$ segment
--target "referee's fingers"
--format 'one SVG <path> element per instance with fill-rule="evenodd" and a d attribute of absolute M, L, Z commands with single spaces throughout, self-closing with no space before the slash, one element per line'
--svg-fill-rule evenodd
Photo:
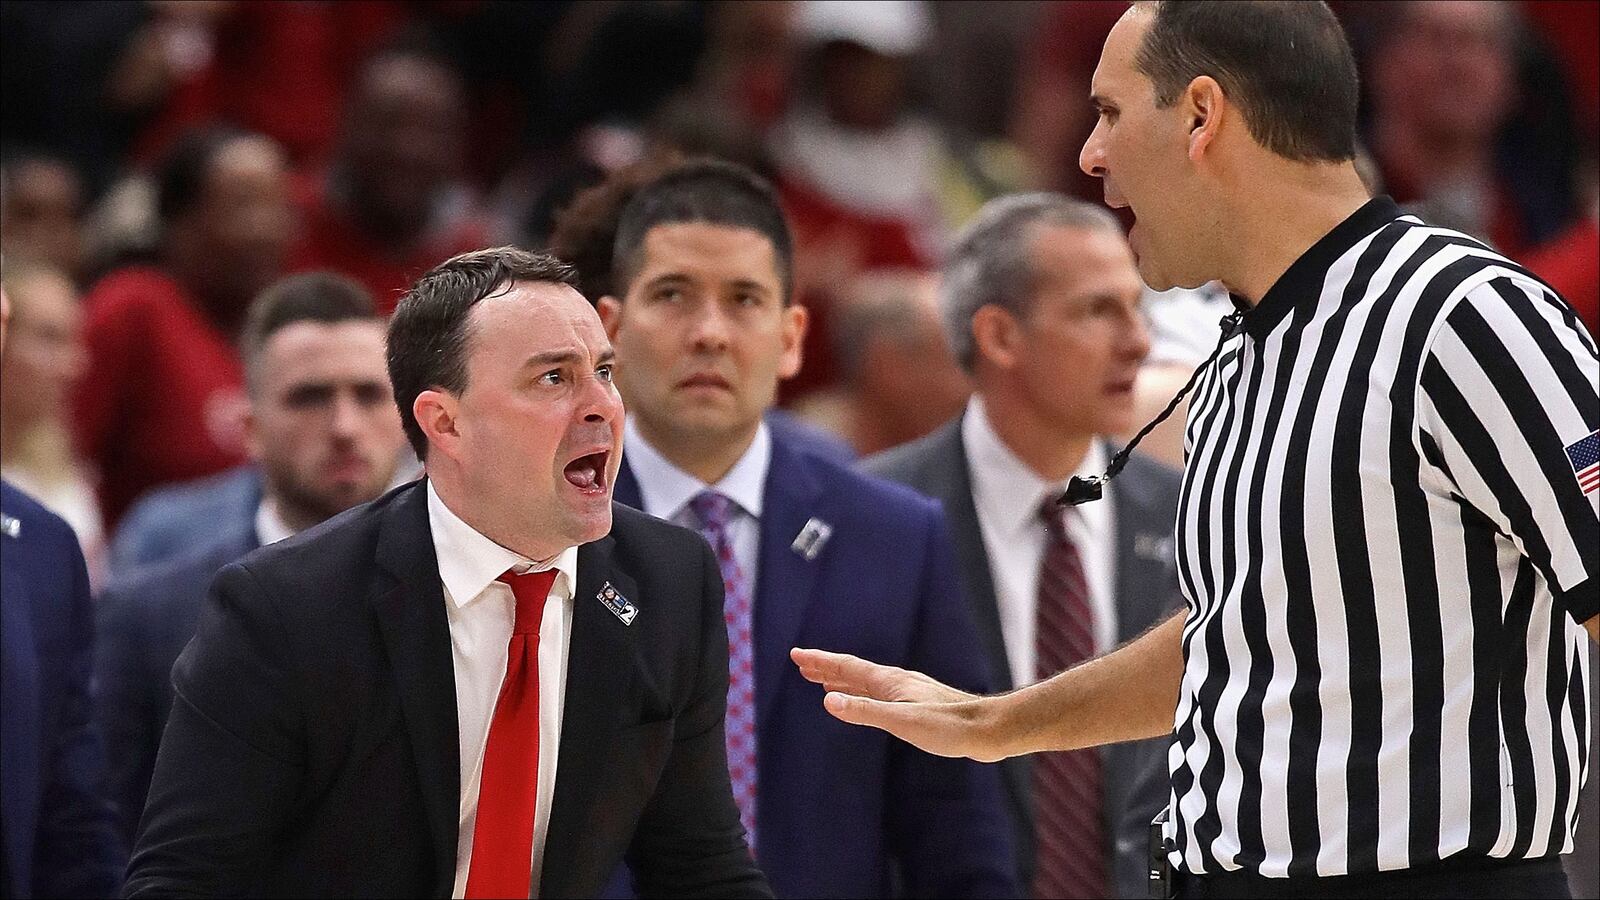
<path fill-rule="evenodd" d="M 959 716 L 954 714 L 950 704 L 885 701 L 830 690 L 824 697 L 824 709 L 842 721 L 851 724 L 879 728 L 931 754 L 949 757 L 971 756 L 971 735 Z"/>
<path fill-rule="evenodd" d="M 803 677 L 821 685 L 828 690 L 883 699 L 894 698 L 897 679 L 904 677 L 904 670 L 873 663 L 851 655 L 806 648 L 793 648 L 790 657 L 798 666 Z"/>

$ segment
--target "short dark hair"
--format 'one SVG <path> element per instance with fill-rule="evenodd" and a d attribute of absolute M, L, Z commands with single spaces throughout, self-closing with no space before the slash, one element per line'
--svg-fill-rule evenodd
<path fill-rule="evenodd" d="M 262 351 L 275 333 L 292 324 L 307 321 L 330 325 L 350 321 L 382 321 L 372 297 L 362 285 L 340 274 L 324 271 L 312 271 L 282 278 L 265 289 L 250 305 L 240 339 L 240 348 L 248 384 L 253 392 L 258 384 L 257 365 Z"/>
<path fill-rule="evenodd" d="M 196 207 L 201 201 L 207 179 L 218 156 L 234 142 L 261 136 L 229 126 L 214 126 L 187 132 L 173 145 L 161 162 L 157 175 L 157 212 L 159 222 L 163 229 Z"/>
<path fill-rule="evenodd" d="M 1319 0 L 1155 0 L 1134 6 L 1154 8 L 1153 20 L 1136 55 L 1136 67 L 1154 82 L 1157 106 L 1170 107 L 1193 80 L 1202 75 L 1213 77 L 1239 109 L 1250 134 L 1265 148 L 1289 160 L 1339 162 L 1355 158 L 1359 83 L 1356 65 L 1343 29 L 1331 9 Z"/>
<path fill-rule="evenodd" d="M 745 167 L 725 161 L 703 158 L 683 162 L 637 190 L 623 209 L 618 224 L 612 256 L 612 286 L 619 296 L 624 295 L 642 265 L 642 249 L 650 229 L 664 224 L 699 223 L 752 230 L 770 239 L 777 261 L 785 305 L 793 300 L 793 240 L 778 196 L 770 183 Z"/>
<path fill-rule="evenodd" d="M 654 181 L 680 160 L 673 154 L 664 159 L 647 158 L 613 172 L 600 182 L 578 190 L 564 207 L 554 215 L 554 230 L 549 234 L 548 249 L 552 254 L 572 264 L 578 271 L 580 291 L 593 303 L 602 297 L 618 294 L 613 275 L 613 258 L 619 221 L 623 210 L 640 189 Z"/>
<path fill-rule="evenodd" d="M 427 440 L 415 418 L 412 406 L 422 391 L 438 388 L 458 394 L 467 387 L 467 320 L 472 307 L 485 298 L 511 289 L 516 283 L 543 282 L 576 286 L 576 274 L 572 267 L 550 255 L 507 246 L 470 252 L 451 258 L 422 275 L 400 301 L 390 321 L 387 339 L 387 363 L 394 396 L 408 440 L 420 460 L 426 461 Z"/>

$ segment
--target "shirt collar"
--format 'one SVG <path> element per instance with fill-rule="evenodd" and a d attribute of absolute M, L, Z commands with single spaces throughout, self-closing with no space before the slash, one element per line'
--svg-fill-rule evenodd
<path fill-rule="evenodd" d="M 765 421 L 760 422 L 750 445 L 724 477 L 714 485 L 708 485 L 676 466 L 645 440 L 630 417 L 627 423 L 624 455 L 639 485 L 644 511 L 659 518 L 674 519 L 699 492 L 710 489 L 725 495 L 750 516 L 759 519 L 762 511 L 762 500 L 771 457 L 771 437 Z"/>
<path fill-rule="evenodd" d="M 516 570 L 518 574 L 554 568 L 558 573 L 553 591 L 570 597 L 576 588 L 577 547 L 570 547 L 559 553 L 551 565 L 543 566 L 496 543 L 467 524 L 445 505 L 429 479 L 426 484 L 430 529 L 434 543 L 440 576 L 451 600 L 458 609 L 475 600 L 492 583 L 508 570 Z"/>
<path fill-rule="evenodd" d="M 286 523 L 279 512 L 276 503 L 269 497 L 263 497 L 257 507 L 254 524 L 257 539 L 260 546 L 266 546 L 288 538 L 295 534 L 295 530 Z"/>
<path fill-rule="evenodd" d="M 1401 212 L 1392 199 L 1384 194 L 1371 199 L 1314 244 L 1287 269 L 1254 307 L 1243 316 L 1243 328 L 1254 340 L 1261 341 L 1299 304 L 1315 304 L 1320 298 L 1326 273 L 1340 257 L 1364 238 L 1401 216 Z"/>
<path fill-rule="evenodd" d="M 1015 537 L 1038 525 L 1038 511 L 1046 499 L 1058 497 L 1065 488 L 1065 482 L 1048 481 L 1036 473 L 1005 444 L 994 429 L 980 395 L 974 393 L 962 421 L 961 431 L 977 505 L 997 523 L 1005 536 Z M 1068 515 L 1069 522 L 1075 520 L 1083 538 L 1097 539 L 1107 526 L 1108 508 L 1103 500 L 1074 508 L 1075 515 Z M 1098 475 L 1103 473 L 1106 455 L 1102 440 L 1092 441 L 1075 475 Z M 1106 493 L 1110 494 L 1111 484 L 1106 484 Z"/>

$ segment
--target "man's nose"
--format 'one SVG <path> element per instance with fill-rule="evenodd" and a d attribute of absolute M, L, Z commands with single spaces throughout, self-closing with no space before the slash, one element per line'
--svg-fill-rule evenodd
<path fill-rule="evenodd" d="M 1080 153 L 1079 162 L 1080 169 L 1086 174 L 1095 177 L 1104 177 L 1106 173 L 1104 157 L 1102 132 L 1104 127 L 1104 120 L 1100 119 L 1096 124 L 1090 135 L 1086 140 Z"/>

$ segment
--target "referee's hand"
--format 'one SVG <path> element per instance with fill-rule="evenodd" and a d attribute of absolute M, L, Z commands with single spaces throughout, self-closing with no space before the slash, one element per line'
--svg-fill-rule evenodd
<path fill-rule="evenodd" d="M 932 754 L 949 757 L 968 757 L 989 763 L 1004 757 L 992 749 L 984 699 L 945 685 L 922 673 L 870 662 L 854 656 L 813 649 L 793 648 L 790 655 L 804 677 L 828 690 L 823 703 L 828 712 L 846 723 L 877 727 Z"/>

